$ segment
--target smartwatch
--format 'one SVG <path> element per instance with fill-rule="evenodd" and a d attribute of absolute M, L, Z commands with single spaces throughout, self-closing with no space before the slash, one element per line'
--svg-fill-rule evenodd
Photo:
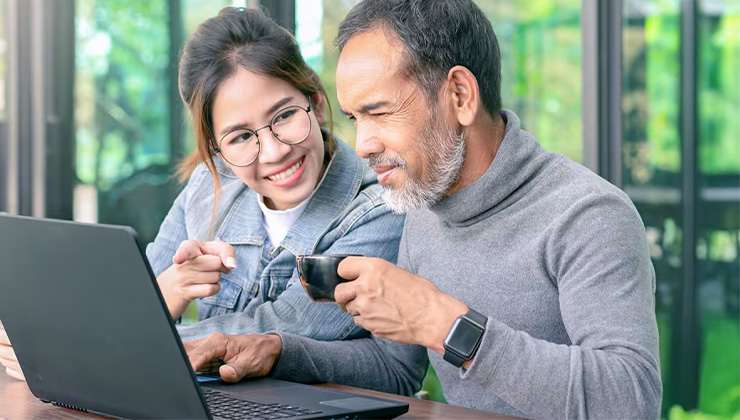
<path fill-rule="evenodd" d="M 465 361 L 470 360 L 475 354 L 481 341 L 488 318 L 470 308 L 467 313 L 458 317 L 455 321 L 443 344 L 445 351 L 443 356 L 444 360 L 457 367 L 461 367 Z"/>

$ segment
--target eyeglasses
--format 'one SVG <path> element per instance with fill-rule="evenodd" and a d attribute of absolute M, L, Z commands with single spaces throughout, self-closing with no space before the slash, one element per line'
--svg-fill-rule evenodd
<path fill-rule="evenodd" d="M 290 106 L 277 111 L 268 125 L 255 130 L 244 128 L 238 128 L 224 135 L 221 139 L 215 152 L 220 154 L 232 166 L 243 167 L 250 165 L 257 159 L 261 149 L 261 143 L 257 132 L 268 127 L 275 138 L 284 144 L 295 145 L 306 140 L 311 130 L 311 121 L 309 115 L 311 111 L 311 104 L 309 99 L 308 107 L 304 108 L 300 106 Z"/>

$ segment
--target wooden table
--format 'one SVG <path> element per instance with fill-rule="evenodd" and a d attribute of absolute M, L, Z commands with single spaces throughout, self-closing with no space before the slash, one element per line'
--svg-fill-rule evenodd
<path fill-rule="evenodd" d="M 101 418 L 97 416 L 56 407 L 41 402 L 33 396 L 25 382 L 18 381 L 6 376 L 4 368 L 0 372 L 0 420 L 65 419 L 80 419 Z M 441 403 L 405 397 L 341 385 L 329 384 L 323 384 L 319 386 L 408 402 L 410 406 L 409 412 L 399 418 L 406 419 L 515 419 L 512 417 L 463 408 Z"/>

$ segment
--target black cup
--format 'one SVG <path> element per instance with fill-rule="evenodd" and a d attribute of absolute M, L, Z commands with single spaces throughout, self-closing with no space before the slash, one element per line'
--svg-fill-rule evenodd
<path fill-rule="evenodd" d="M 334 301 L 334 289 L 340 283 L 348 281 L 337 274 L 337 269 L 340 262 L 345 258 L 351 256 L 361 256 L 352 254 L 333 255 L 329 254 L 313 254 L 311 255 L 300 255 L 296 256 L 296 263 L 301 282 L 306 292 L 311 299 L 318 302 Z"/>

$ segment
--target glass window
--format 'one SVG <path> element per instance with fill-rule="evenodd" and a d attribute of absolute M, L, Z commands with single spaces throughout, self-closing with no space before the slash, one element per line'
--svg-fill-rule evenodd
<path fill-rule="evenodd" d="M 577 161 L 581 161 L 582 151 L 581 102 L 581 55 L 580 0 L 544 0 L 533 3 L 526 1 L 479 1 L 475 2 L 490 19 L 499 41 L 502 57 L 502 99 L 504 107 L 514 110 L 521 117 L 525 129 L 530 130 L 547 149 L 563 153 Z M 358 0 L 296 0 L 296 36 L 309 63 L 323 80 L 329 94 L 337 134 L 351 145 L 355 142 L 354 126 L 339 112 L 334 77 L 339 53 L 333 43 L 339 24 Z"/>
<path fill-rule="evenodd" d="M 697 272 L 697 295 L 700 317 L 700 335 L 701 349 L 698 406 L 700 412 L 729 417 L 740 414 L 740 241 L 740 3 L 733 0 L 701 0 L 698 9 L 698 44 L 697 99 L 699 119 L 698 124 L 698 178 L 696 182 L 698 189 L 696 262 Z"/>
<path fill-rule="evenodd" d="M 75 219 L 135 226 L 144 242 L 152 239 L 173 197 L 169 176 L 171 168 L 170 140 L 168 123 L 170 108 L 168 96 L 169 72 L 168 3 L 164 0 L 126 0 L 98 2 L 91 0 L 78 0 L 76 4 L 76 79 L 75 83 L 76 179 L 74 210 Z M 140 211 L 143 206 L 147 208 L 146 212 Z"/>
<path fill-rule="evenodd" d="M 657 278 L 656 309 L 660 334 L 661 369 L 663 378 L 663 416 L 680 416 L 682 393 L 677 384 L 683 371 L 682 357 L 690 357 L 681 350 L 681 336 L 693 333 L 682 328 L 683 298 L 690 290 L 684 290 L 683 227 L 685 223 L 696 223 L 695 264 L 697 275 L 691 278 L 699 311 L 699 347 L 698 408 L 700 412 L 726 417 L 736 416 L 740 411 L 740 311 L 738 307 L 740 267 L 739 247 L 740 219 L 740 113 L 740 4 L 733 1 L 698 1 L 697 61 L 698 65 L 696 88 L 698 119 L 696 191 L 685 190 L 682 165 L 683 149 L 680 129 L 681 89 L 693 89 L 681 82 L 682 4 L 681 0 L 626 0 L 623 12 L 622 91 L 623 121 L 623 187 L 638 208 L 644 222 Z M 696 213 L 693 220 L 683 213 L 683 200 L 686 195 L 696 198 Z"/>
<path fill-rule="evenodd" d="M 582 81 L 581 0 L 518 0 L 514 1 L 475 1 L 490 19 L 500 45 L 502 61 L 502 98 L 503 106 L 516 112 L 521 119 L 523 128 L 533 134 L 546 149 L 562 153 L 579 163 L 582 159 L 582 124 L 581 91 Z"/>
<path fill-rule="evenodd" d="M 171 66 L 176 66 L 178 57 L 171 56 L 170 43 L 185 40 L 203 20 L 216 15 L 221 8 L 234 5 L 245 6 L 245 1 L 226 0 L 205 2 L 190 0 L 76 0 L 76 44 L 75 119 L 76 143 L 74 216 L 75 220 L 130 225 L 136 229 L 143 244 L 152 241 L 180 186 L 172 177 L 176 163 L 173 154 L 173 141 L 183 142 L 185 151 L 191 151 L 195 143 L 189 118 L 183 118 L 183 139 L 171 139 L 169 115 L 173 112 L 186 112 L 178 100 L 170 98 Z M 180 19 L 182 34 L 173 34 L 169 19 Z"/>
<path fill-rule="evenodd" d="M 681 325 L 679 315 L 682 272 L 681 221 L 681 148 L 679 131 L 680 63 L 680 0 L 626 0 L 623 7 L 622 50 L 622 104 L 623 186 L 643 218 L 657 280 L 656 309 L 660 338 L 660 352 L 663 387 L 663 414 L 675 399 L 672 375 L 675 371 L 673 361 L 677 341 L 673 333 Z"/>
<path fill-rule="evenodd" d="M 340 51 L 334 46 L 334 39 L 337 33 L 338 26 L 350 10 L 360 0 L 302 0 L 295 2 L 296 12 L 296 38 L 306 61 L 317 73 L 323 82 L 328 95 L 331 108 L 335 134 L 349 144 L 354 146 L 356 137 L 354 126 L 342 113 L 336 95 L 335 71 Z"/>

